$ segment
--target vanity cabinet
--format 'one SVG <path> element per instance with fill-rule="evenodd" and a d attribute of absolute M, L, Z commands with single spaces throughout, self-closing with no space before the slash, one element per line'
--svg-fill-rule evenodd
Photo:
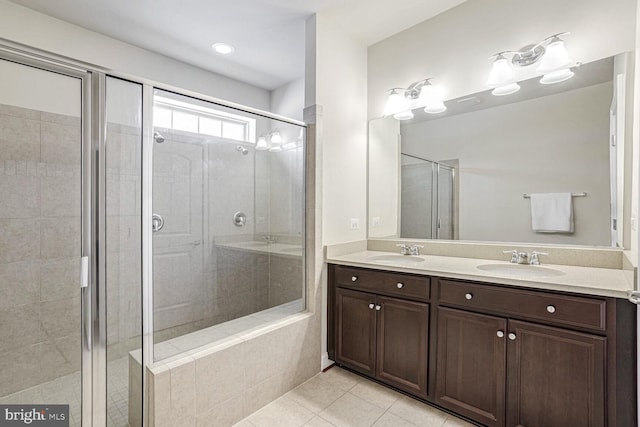
<path fill-rule="evenodd" d="M 605 427 L 636 427 L 635 342 L 635 306 L 622 299 L 541 290 L 334 265 L 329 265 L 329 357 L 341 365 L 486 426 L 507 427 L 556 427 L 560 426 Z"/>
<path fill-rule="evenodd" d="M 427 302 L 429 279 L 409 275 L 384 273 L 379 277 L 366 270 L 338 267 L 335 273 L 337 287 L 334 294 L 335 320 L 335 360 L 342 365 L 371 376 L 395 387 L 421 397 L 427 397 L 428 338 L 429 334 L 429 306 Z"/>

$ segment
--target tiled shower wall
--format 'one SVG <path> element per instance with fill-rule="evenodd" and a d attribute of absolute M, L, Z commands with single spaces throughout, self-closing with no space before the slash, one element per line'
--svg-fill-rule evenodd
<path fill-rule="evenodd" d="M 0 296 L 0 370 L 0 396 L 7 395 L 80 369 L 80 305 L 79 270 L 81 219 L 81 125 L 80 118 L 54 114 L 4 105 L 0 105 L 0 211 Z"/>

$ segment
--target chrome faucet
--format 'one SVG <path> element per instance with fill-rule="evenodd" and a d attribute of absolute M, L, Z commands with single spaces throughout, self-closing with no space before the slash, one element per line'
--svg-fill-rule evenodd
<path fill-rule="evenodd" d="M 415 245 L 403 244 L 397 244 L 396 246 L 400 248 L 400 252 L 403 256 L 404 255 L 410 256 L 408 255 L 416 256 L 420 255 L 419 250 L 424 247 L 423 245 L 413 244 Z"/>
<path fill-rule="evenodd" d="M 267 235 L 263 237 L 263 241 L 264 239 L 266 243 L 271 244 L 275 244 L 277 241 L 278 240 L 274 237 L 270 235 Z"/>
<path fill-rule="evenodd" d="M 538 265 L 540 264 L 539 260 L 538 255 L 549 255 L 545 252 L 533 251 L 529 253 L 523 251 L 513 250 L 506 250 L 502 252 L 511 254 L 511 258 L 510 262 L 512 263 L 521 264 Z"/>
<path fill-rule="evenodd" d="M 546 252 L 532 251 L 530 258 L 529 264 L 532 265 L 539 265 L 540 263 L 538 257 L 538 255 L 550 255 Z"/>
<path fill-rule="evenodd" d="M 523 252 L 513 249 L 515 250 L 506 250 L 502 252 L 505 253 L 509 253 L 511 254 L 511 258 L 510 262 L 513 263 L 520 264 L 524 264 L 528 263 L 529 254 L 525 252 L 521 251 Z"/>

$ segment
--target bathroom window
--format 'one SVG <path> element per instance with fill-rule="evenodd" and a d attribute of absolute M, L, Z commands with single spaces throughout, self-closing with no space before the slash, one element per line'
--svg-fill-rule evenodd
<path fill-rule="evenodd" d="M 255 143 L 256 125 L 257 120 L 206 107 L 202 107 L 168 98 L 158 98 L 154 107 L 154 126 L 225 138 L 240 141 Z"/>

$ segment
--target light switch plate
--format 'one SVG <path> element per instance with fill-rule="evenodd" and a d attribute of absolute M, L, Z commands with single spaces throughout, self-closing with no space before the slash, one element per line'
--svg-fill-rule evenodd
<path fill-rule="evenodd" d="M 351 230 L 355 230 L 359 229 L 359 218 L 351 218 L 350 221 L 350 228 Z"/>

